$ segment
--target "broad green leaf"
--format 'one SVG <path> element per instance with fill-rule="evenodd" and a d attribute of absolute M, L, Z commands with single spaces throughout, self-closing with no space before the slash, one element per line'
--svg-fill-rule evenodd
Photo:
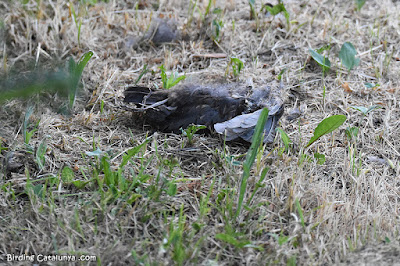
<path fill-rule="evenodd" d="M 349 71 L 354 68 L 354 67 L 359 65 L 360 60 L 359 58 L 355 58 L 355 56 L 357 53 L 357 52 L 353 45 L 349 42 L 345 42 L 342 46 L 340 51 L 339 54 L 339 58 L 341 59 L 342 63 Z"/>
<path fill-rule="evenodd" d="M 315 61 L 321 66 L 324 73 L 330 70 L 331 64 L 328 58 L 320 54 L 314 50 L 310 48 L 309 49 L 310 54 Z"/>
<path fill-rule="evenodd" d="M 325 119 L 321 122 L 318 125 L 314 131 L 314 134 L 305 148 L 306 148 L 312 144 L 322 136 L 331 132 L 340 126 L 346 121 L 347 117 L 344 115 L 334 115 Z"/>

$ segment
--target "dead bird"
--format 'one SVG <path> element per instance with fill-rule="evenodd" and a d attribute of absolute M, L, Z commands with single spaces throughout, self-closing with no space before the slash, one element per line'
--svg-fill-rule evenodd
<path fill-rule="evenodd" d="M 271 143 L 275 136 L 275 129 L 279 120 L 283 113 L 284 109 L 283 100 L 280 96 L 279 92 L 268 86 L 261 87 L 247 86 L 243 84 L 235 83 L 230 84 L 222 84 L 202 85 L 188 84 L 168 90 L 152 90 L 146 87 L 141 87 L 137 86 L 126 88 L 124 102 L 134 104 L 133 111 L 136 118 L 139 121 L 150 126 L 155 129 L 164 132 L 170 132 L 179 133 L 191 124 L 207 126 L 209 129 L 213 128 L 217 133 L 226 135 L 226 140 L 234 140 L 240 138 L 250 143 L 259 116 L 263 108 L 267 107 L 269 111 L 269 116 L 265 128 L 264 143 Z"/>

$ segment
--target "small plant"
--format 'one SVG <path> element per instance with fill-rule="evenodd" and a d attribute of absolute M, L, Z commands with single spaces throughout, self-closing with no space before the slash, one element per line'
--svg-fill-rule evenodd
<path fill-rule="evenodd" d="M 317 161 L 318 164 L 323 165 L 325 163 L 326 159 L 325 155 L 320 153 L 314 153 L 314 157 Z"/>
<path fill-rule="evenodd" d="M 235 57 L 231 57 L 230 62 L 229 61 L 228 67 L 231 66 L 232 68 L 232 72 L 234 76 L 234 77 L 238 77 L 238 76 L 243 68 L 244 66 L 244 62 L 239 59 Z"/>
<path fill-rule="evenodd" d="M 331 132 L 336 129 L 343 124 L 346 120 L 346 116 L 342 115 L 334 115 L 327 118 L 320 122 L 316 128 L 315 128 L 313 137 L 312 137 L 308 143 L 304 148 L 308 148 L 311 145 L 321 137 Z M 316 153 L 315 152 L 314 157 L 317 161 L 318 164 L 322 164 L 325 163 L 325 154 Z M 304 161 L 310 161 L 311 157 L 301 151 L 299 163 L 299 165 L 303 164 Z"/>
<path fill-rule="evenodd" d="M 383 107 L 378 105 L 374 105 L 372 106 L 371 106 L 367 108 L 368 107 L 358 106 L 351 106 L 351 108 L 361 112 L 365 117 L 369 112 L 370 112 L 376 109 L 382 108 Z"/>
<path fill-rule="evenodd" d="M 244 66 L 244 65 L 243 61 L 235 57 L 231 57 L 226 69 L 225 74 L 225 76 L 227 76 L 229 72 L 230 68 L 232 68 L 232 73 L 235 78 L 237 78 L 239 75 Z"/>
<path fill-rule="evenodd" d="M 342 46 L 340 51 L 339 53 L 339 57 L 342 63 L 348 70 L 349 71 L 353 69 L 355 67 L 359 65 L 360 61 L 360 59 L 355 57 L 355 56 L 357 53 L 353 45 L 349 42 L 345 42 Z"/>
<path fill-rule="evenodd" d="M 260 25 L 260 20 L 258 16 L 258 12 L 256 11 L 255 2 L 257 1 L 253 0 L 248 0 L 248 1 L 250 8 L 250 18 L 251 20 L 255 19 L 256 23 L 256 27 L 257 31 L 259 31 Z"/>
<path fill-rule="evenodd" d="M 78 43 L 78 46 L 80 46 L 80 36 L 81 34 L 82 18 L 80 17 L 78 22 L 78 15 L 76 14 L 74 6 L 72 2 L 69 2 L 68 6 L 70 11 L 70 13 L 73 17 L 74 21 L 78 31 L 77 39 Z"/>
<path fill-rule="evenodd" d="M 232 245 L 237 248 L 243 248 L 250 245 L 253 247 L 257 247 L 250 244 L 252 242 L 246 239 L 240 239 L 240 237 L 238 237 L 231 233 L 232 234 L 226 233 L 220 233 L 215 235 L 215 238 L 224 242 Z"/>
<path fill-rule="evenodd" d="M 359 128 L 357 127 L 347 127 L 345 131 L 346 136 L 350 142 L 353 142 L 357 140 L 358 132 L 359 132 Z"/>
<path fill-rule="evenodd" d="M 162 84 L 164 89 L 169 89 L 171 88 L 180 82 L 180 81 L 185 79 L 187 77 L 184 75 L 178 76 L 177 72 L 173 72 L 168 78 L 166 72 L 166 71 L 163 65 L 161 65 L 160 68 L 161 72 Z"/>
<path fill-rule="evenodd" d="M 0 78 L 0 104 L 9 100 L 21 98 L 26 99 L 30 98 L 34 95 L 39 94 L 43 92 L 57 92 L 62 95 L 66 95 L 68 90 L 71 86 L 70 79 L 70 75 L 65 71 L 50 72 L 45 70 L 34 70 L 27 73 L 23 75 L 19 74 L 11 74 L 4 78 Z"/>
<path fill-rule="evenodd" d="M 69 107 L 70 111 L 72 109 L 75 102 L 78 86 L 84 69 L 90 59 L 93 55 L 93 51 L 89 51 L 82 56 L 80 60 L 76 63 L 72 57 L 70 58 L 68 66 L 70 77 L 70 85 L 68 94 L 69 102 Z"/>
<path fill-rule="evenodd" d="M 24 119 L 22 130 L 25 143 L 26 144 L 28 145 L 34 133 L 38 130 L 38 126 L 40 122 L 40 119 L 33 127 L 29 122 L 29 120 L 34 110 L 34 107 L 31 105 L 29 105 L 25 114 Z M 30 126 L 33 129 L 29 130 Z"/>
<path fill-rule="evenodd" d="M 276 5 L 272 6 L 272 7 L 268 5 L 264 5 L 262 9 L 262 10 L 265 9 L 272 15 L 275 16 L 282 12 L 284 15 L 286 20 L 287 26 L 288 31 L 290 28 L 290 16 L 281 0 L 278 1 L 280 2 Z"/>
<path fill-rule="evenodd" d="M 220 38 L 221 29 L 223 28 L 224 24 L 222 20 L 218 19 L 214 19 L 212 23 L 213 29 L 213 39 L 215 42 L 219 42 Z"/>
<path fill-rule="evenodd" d="M 206 126 L 202 125 L 190 125 L 189 127 L 185 129 L 186 130 L 181 129 L 182 135 L 187 137 L 188 139 L 188 145 L 191 145 L 193 142 L 193 138 L 196 132 L 198 131 L 206 128 Z"/>
<path fill-rule="evenodd" d="M 350 164 L 352 167 L 352 173 L 354 173 L 358 176 L 360 172 L 362 160 L 360 159 L 358 167 L 356 163 L 357 149 L 357 137 L 359 132 L 359 128 L 357 127 L 347 127 L 345 131 L 345 134 L 348 140 L 348 152 L 349 156 Z"/>
<path fill-rule="evenodd" d="M 336 129 L 343 124 L 346 120 L 347 119 L 345 115 L 334 115 L 327 118 L 326 118 L 321 122 L 318 125 L 314 131 L 314 135 L 313 136 L 305 147 L 306 148 L 308 147 L 324 135 L 330 133 L 334 130 Z"/>
<path fill-rule="evenodd" d="M 218 43 L 220 40 L 221 31 L 224 26 L 224 22 L 223 21 L 220 17 L 222 13 L 222 11 L 220 8 L 216 8 L 213 10 L 213 14 L 217 15 L 217 18 L 213 19 L 212 24 L 212 34 L 211 39 L 212 37 L 213 41 Z"/>
<path fill-rule="evenodd" d="M 257 17 L 257 15 L 255 9 L 255 0 L 248 0 L 248 1 L 250 8 L 250 19 L 253 19 Z"/>
<path fill-rule="evenodd" d="M 289 146 L 292 142 L 287 134 L 284 130 L 280 128 L 276 128 L 276 130 L 280 135 L 282 141 L 284 145 L 284 147 L 282 151 L 281 150 L 281 154 L 285 151 L 287 152 L 289 150 Z"/>

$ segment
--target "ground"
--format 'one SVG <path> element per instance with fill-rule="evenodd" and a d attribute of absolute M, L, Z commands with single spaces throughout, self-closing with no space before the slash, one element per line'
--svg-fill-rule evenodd
<path fill-rule="evenodd" d="M 82 74 L 81 85 L 72 109 L 59 108 L 69 102 L 59 93 L 45 92 L 22 99 L 7 100 L 0 107 L 1 178 L 0 203 L 0 259 L 9 264 L 26 265 L 28 261 L 7 261 L 7 255 L 95 255 L 95 261 L 80 264 L 129 265 L 263 265 L 267 264 L 314 265 L 393 265 L 400 263 L 399 233 L 400 225 L 399 105 L 397 98 L 399 94 L 400 43 L 399 2 L 369 0 L 359 10 L 355 1 L 282 1 L 289 15 L 288 21 L 282 12 L 275 17 L 261 8 L 266 1 L 255 1 L 253 15 L 248 1 L 185 1 L 171 0 L 90 2 L 86 1 L 4 1 L 0 2 L 0 50 L 2 58 L 1 77 L 17 80 L 36 67 L 36 72 L 50 73 L 66 67 L 71 57 L 77 61 L 88 51 L 94 52 Z M 183 134 L 154 132 L 135 123 L 128 108 L 122 103 L 124 89 L 134 83 L 162 89 L 160 65 L 170 73 L 185 74 L 187 83 L 252 82 L 257 86 L 282 83 L 282 96 L 285 101 L 285 113 L 279 125 L 292 142 L 286 150 L 283 139 L 278 133 L 274 143 L 262 146 L 258 152 L 247 182 L 244 205 L 236 216 L 244 160 L 250 145 L 242 143 L 224 143 L 223 138 L 210 134 L 195 134 L 192 142 Z M 149 32 L 157 19 L 166 20 L 179 33 L 173 43 L 153 43 Z M 345 115 L 347 119 L 339 128 L 306 147 L 318 124 L 331 115 Z M 345 42 L 351 42 L 361 63 L 349 71 L 339 58 L 339 51 Z M 325 73 L 310 55 L 310 47 L 330 59 L 331 69 Z M 235 73 L 230 62 L 233 57 L 243 61 L 243 70 Z M 297 108 L 301 113 L 300 118 L 288 119 Z M 378 107 L 363 115 L 361 107 Z M 318 162 L 314 154 L 324 154 L 325 162 Z"/>

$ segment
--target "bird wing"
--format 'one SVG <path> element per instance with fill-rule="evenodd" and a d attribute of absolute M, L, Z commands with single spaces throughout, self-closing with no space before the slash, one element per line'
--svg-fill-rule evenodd
<path fill-rule="evenodd" d="M 250 143 L 254 133 L 255 127 L 261 113 L 262 109 L 261 109 L 254 112 L 237 116 L 231 119 L 221 123 L 217 123 L 213 126 L 217 133 L 225 135 L 227 141 L 233 140 L 239 138 L 240 138 Z M 264 143 L 272 143 L 274 139 L 275 135 L 275 129 L 279 120 L 283 113 L 283 105 L 277 105 L 272 107 L 270 112 L 266 123 L 264 129 Z"/>

